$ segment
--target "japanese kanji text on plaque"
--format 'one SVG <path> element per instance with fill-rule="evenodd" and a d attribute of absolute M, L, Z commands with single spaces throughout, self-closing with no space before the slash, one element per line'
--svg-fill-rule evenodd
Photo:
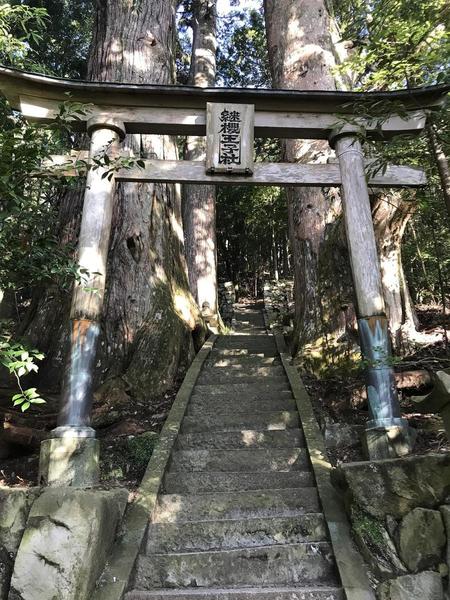
<path fill-rule="evenodd" d="M 207 140 L 206 169 L 207 173 L 229 173 L 249 175 L 253 173 L 254 118 L 254 105 L 243 104 L 207 103 Z"/>

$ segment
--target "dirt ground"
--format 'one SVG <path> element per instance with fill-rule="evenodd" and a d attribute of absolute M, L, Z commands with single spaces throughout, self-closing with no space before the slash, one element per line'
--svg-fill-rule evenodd
<path fill-rule="evenodd" d="M 131 490 L 137 488 L 143 476 L 151 451 L 151 437 L 141 436 L 147 432 L 159 433 L 170 410 L 181 382 L 161 397 L 147 403 L 130 400 L 125 410 L 121 411 L 119 419 L 110 425 L 96 430 L 101 445 L 100 450 L 101 486 L 105 488 L 124 486 Z M 39 445 L 36 441 L 30 446 L 14 445 L 11 449 L 15 456 L 8 458 L 0 458 L 0 486 L 36 486 L 38 471 Z M 48 404 L 45 409 L 41 405 L 23 417 L 18 412 L 14 413 L 15 421 L 33 428 L 42 427 L 43 421 L 46 425 L 42 432 L 49 431 L 54 425 L 54 419 L 49 417 L 51 408 Z M 144 443 L 136 442 L 138 438 Z M 0 438 L 0 453 L 2 448 Z"/>

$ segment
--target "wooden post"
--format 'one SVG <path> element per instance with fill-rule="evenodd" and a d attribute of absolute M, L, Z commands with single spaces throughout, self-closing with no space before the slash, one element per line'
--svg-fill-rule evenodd
<path fill-rule="evenodd" d="M 93 370 L 100 330 L 100 322 L 105 287 L 107 259 L 111 225 L 115 178 L 107 176 L 106 162 L 98 168 L 89 170 L 87 177 L 78 249 L 78 261 L 80 280 L 75 283 L 70 315 L 71 323 L 70 349 L 66 367 L 62 393 L 62 399 L 57 426 L 52 432 L 51 437 L 41 444 L 39 471 L 39 485 L 64 485 L 78 487 L 91 487 L 99 481 L 99 446 L 94 429 L 89 426 L 92 401 Z M 91 138 L 90 147 L 90 158 L 102 159 L 105 154 L 112 155 L 117 154 L 118 142 L 126 136 L 123 124 L 112 119 L 92 119 L 88 124 L 88 132 Z"/>
<path fill-rule="evenodd" d="M 358 324 L 362 355 L 367 364 L 366 373 L 367 396 L 369 401 L 370 419 L 366 427 L 368 450 L 371 458 L 384 458 L 406 454 L 410 451 L 407 422 L 402 419 L 393 370 L 389 334 L 382 288 L 380 267 L 377 251 L 364 165 L 364 157 L 361 145 L 356 133 L 349 128 L 334 135 L 330 141 L 335 149 L 339 160 L 345 223 L 353 280 L 357 303 Z"/>
<path fill-rule="evenodd" d="M 72 301 L 70 317 L 71 321 L 71 343 L 63 387 L 62 401 L 58 421 L 58 426 L 53 432 L 54 437 L 68 436 L 73 437 L 95 437 L 94 431 L 90 426 L 90 416 L 92 401 L 92 374 L 100 328 L 99 322 L 102 309 L 105 286 L 107 258 L 109 243 L 115 182 L 114 177 L 104 176 L 108 166 L 104 165 L 88 172 L 86 185 L 78 249 L 78 263 L 80 278 L 75 284 Z M 124 138 L 125 132 L 123 125 L 113 119 L 105 120 L 96 120 L 88 121 L 88 132 L 91 138 L 90 145 L 90 158 L 102 159 L 106 153 L 110 156 L 116 154 L 119 141 Z"/>

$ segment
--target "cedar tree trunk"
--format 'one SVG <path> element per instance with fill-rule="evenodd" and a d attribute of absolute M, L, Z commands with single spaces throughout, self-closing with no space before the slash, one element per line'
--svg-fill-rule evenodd
<path fill-rule="evenodd" d="M 183 218 L 185 241 L 185 247 L 188 269 L 190 289 L 200 308 L 205 314 L 216 314 L 218 293 L 217 284 L 216 210 L 216 193 L 215 186 L 201 185 L 185 185 L 183 192 Z M 192 8 L 193 12 L 193 40 L 190 75 L 190 84 L 202 87 L 214 87 L 216 74 L 216 0 L 194 0 Z M 205 137 L 188 137 L 185 155 L 185 160 L 205 160 Z"/>
<path fill-rule="evenodd" d="M 199 322 L 199 314 L 188 288 L 184 249 L 179 186 L 160 184 L 139 184 L 123 183 L 117 185 L 107 272 L 107 286 L 102 324 L 102 335 L 96 365 L 97 383 L 119 376 L 135 397 L 147 399 L 159 394 L 171 386 L 193 356 L 192 331 Z M 149 2 L 135 2 L 131 0 L 104 0 L 96 2 L 96 12 L 88 71 L 89 80 L 137 83 L 168 84 L 174 83 L 175 0 L 153 0 Z M 63 363 L 67 351 L 70 293 L 63 296 L 57 290 L 47 290 L 31 312 L 25 333 L 47 356 L 42 370 L 41 385 L 57 388 L 60 383 Z M 177 159 L 176 143 L 171 137 L 143 135 L 128 135 L 122 147 L 138 156 Z M 83 191 L 68 192 L 62 202 L 60 220 L 60 238 L 62 243 L 76 242 L 82 206 Z"/>

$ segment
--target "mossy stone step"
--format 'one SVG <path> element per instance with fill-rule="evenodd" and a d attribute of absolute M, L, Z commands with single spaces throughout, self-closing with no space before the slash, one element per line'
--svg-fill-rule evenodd
<path fill-rule="evenodd" d="M 214 369 L 226 369 L 241 370 L 264 367 L 277 366 L 281 366 L 281 360 L 277 357 L 264 357 L 244 355 L 239 356 L 226 356 L 215 354 L 213 350 L 205 363 L 205 368 Z"/>
<path fill-rule="evenodd" d="M 254 358 L 275 358 L 279 359 L 279 355 L 278 351 L 274 349 L 266 350 L 259 349 L 238 348 L 219 348 L 215 347 L 211 352 L 210 356 L 210 360 L 211 360 L 217 357 L 223 358 L 224 357 L 236 357 L 243 358 L 241 357 Z"/>
<path fill-rule="evenodd" d="M 246 393 L 233 391 L 223 392 L 216 394 L 211 394 L 207 389 L 196 388 L 200 391 L 195 390 L 191 398 L 190 405 L 201 400 L 206 401 L 214 399 L 218 401 L 235 400 L 238 398 L 248 400 L 246 401 L 269 400 L 275 399 L 282 400 L 288 400 L 294 398 L 290 389 L 280 390 L 265 390 L 261 391 L 249 389 Z M 277 408 L 272 410 L 276 412 Z"/>
<path fill-rule="evenodd" d="M 173 473 L 166 473 L 164 481 L 164 492 L 168 494 L 198 494 L 216 492 L 262 490 L 309 487 L 313 487 L 315 483 L 312 472 L 304 470 L 279 473 L 275 472 L 248 473 L 244 472 L 221 472 Z"/>
<path fill-rule="evenodd" d="M 336 583 L 334 574 L 335 568 L 332 552 L 328 543 L 320 542 L 277 546 L 269 546 L 247 549 L 193 553 L 157 554 L 150 556 L 141 555 L 137 560 L 136 569 L 135 589 L 174 588 L 195 588 L 245 586 L 253 586 L 321 584 L 332 585 Z"/>
<path fill-rule="evenodd" d="M 235 371 L 239 370 L 254 369 L 270 367 L 281 367 L 281 360 L 277 357 L 265 357 L 242 355 L 244 356 L 223 356 L 210 354 L 210 356 L 204 364 L 204 368 L 216 371 L 222 371 L 230 369 Z"/>
<path fill-rule="evenodd" d="M 214 521 L 222 519 L 235 519 L 281 517 L 288 517 L 320 512 L 319 502 L 316 487 L 306 487 L 301 489 L 259 490 L 254 491 L 180 495 L 176 494 L 162 494 L 158 500 L 158 504 L 152 519 L 153 523 L 176 523 L 198 521 Z"/>
<path fill-rule="evenodd" d="M 279 399 L 275 394 L 273 398 L 262 398 L 232 397 L 226 396 L 225 398 L 215 396 L 209 397 L 201 396 L 203 397 L 194 396 L 188 406 L 186 413 L 188 415 L 202 415 L 206 413 L 221 414 L 252 414 L 284 411 L 293 412 L 296 408 L 296 403 L 289 393 L 290 397 Z"/>
<path fill-rule="evenodd" d="M 287 587 L 227 589 L 180 590 L 131 591 L 126 594 L 125 600 L 344 600 L 344 594 L 342 588 L 320 586 L 322 587 Z"/>
<path fill-rule="evenodd" d="M 174 451 L 171 456 L 169 471 L 174 472 L 207 471 L 215 471 L 230 472 L 243 471 L 248 472 L 275 471 L 282 472 L 300 470 L 304 470 L 310 466 L 306 448 L 293 448 L 291 449 L 246 449 L 224 450 L 182 450 Z"/>
<path fill-rule="evenodd" d="M 266 380 L 271 381 L 273 378 L 275 381 L 283 379 L 288 382 L 287 377 L 283 368 L 278 366 L 257 367 L 242 369 L 238 370 L 234 368 L 224 369 L 209 367 L 203 370 L 196 383 L 199 384 L 241 383 L 242 382 L 255 383 L 259 381 L 262 382 Z"/>
<path fill-rule="evenodd" d="M 299 427 L 299 414 L 295 411 L 274 411 L 274 412 L 222 414 L 205 412 L 200 415 L 190 416 L 188 415 L 184 417 L 181 428 L 181 433 L 207 432 L 220 431 L 239 431 L 243 429 L 253 429 L 269 431 L 272 430 L 281 430 Z"/>
<path fill-rule="evenodd" d="M 304 437 L 303 432 L 299 429 L 293 429 L 281 431 L 264 431 L 246 430 L 242 429 L 241 431 L 229 432 L 211 432 L 183 434 L 178 435 L 176 447 L 180 449 L 226 449 L 249 448 L 281 448 L 304 447 Z"/>
<path fill-rule="evenodd" d="M 312 513 L 294 517 L 280 517 L 245 519 L 234 519 L 218 521 L 207 521 L 179 523 L 150 524 L 147 533 L 146 554 L 203 551 L 248 548 L 261 546 L 323 541 L 327 541 L 327 532 L 324 518 L 321 513 Z"/>
<path fill-rule="evenodd" d="M 219 384 L 211 383 L 205 384 L 197 383 L 194 388 L 194 395 L 204 394 L 205 395 L 218 395 L 234 393 L 243 394 L 250 394 L 267 392 L 272 393 L 278 391 L 289 391 L 290 389 L 289 383 L 287 377 L 283 376 L 284 377 L 274 377 L 267 381 L 256 378 L 251 382 L 242 382 L 217 383 Z"/>

